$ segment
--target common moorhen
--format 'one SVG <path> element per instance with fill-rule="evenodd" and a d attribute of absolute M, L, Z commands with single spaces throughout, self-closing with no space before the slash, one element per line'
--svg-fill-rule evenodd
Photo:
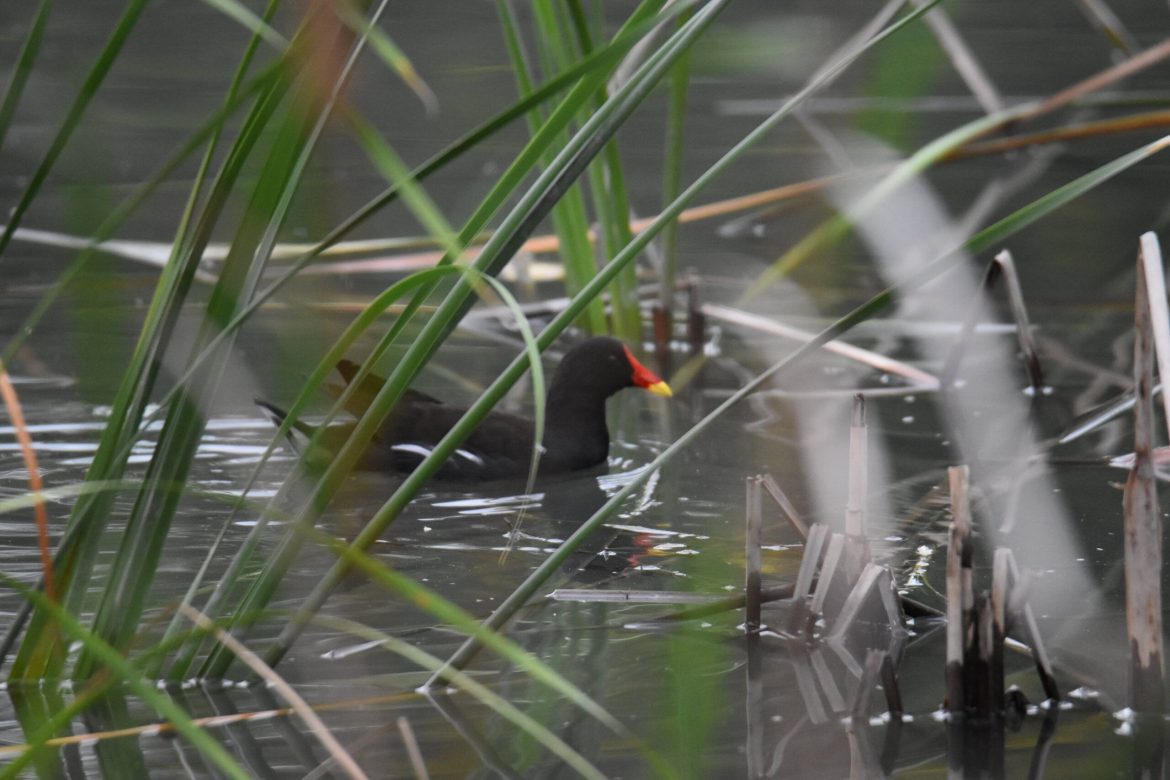
<path fill-rule="evenodd" d="M 607 458 L 609 443 L 605 404 L 608 397 L 627 387 L 639 387 L 666 398 L 673 394 L 668 385 L 636 359 L 628 347 L 611 337 L 593 337 L 567 351 L 556 371 L 546 398 L 545 427 L 539 473 L 552 474 L 594 467 Z M 408 389 L 375 436 L 359 466 L 366 471 L 408 472 L 414 469 L 467 410 Z M 532 420 L 497 411 L 488 415 L 437 472 L 436 479 L 471 481 L 524 477 L 529 471 L 534 433 Z M 355 416 L 362 416 L 385 380 L 368 374 L 346 403 L 347 410 Z M 350 424 L 331 426 L 321 438 L 321 457 L 310 456 L 309 461 L 325 460 L 347 439 L 354 426 Z M 304 438 L 314 433 L 314 428 L 298 421 L 293 424 L 299 437 L 289 436 L 295 448 L 300 449 Z M 336 367 L 348 385 L 352 382 L 360 367 L 344 359 Z M 268 403 L 258 402 L 279 424 L 287 413 Z"/>

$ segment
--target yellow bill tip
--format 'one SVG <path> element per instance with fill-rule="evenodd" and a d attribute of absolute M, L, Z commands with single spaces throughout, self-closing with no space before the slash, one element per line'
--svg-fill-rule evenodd
<path fill-rule="evenodd" d="M 673 393 L 668 384 L 664 381 L 659 381 L 646 387 L 646 390 L 656 395 L 668 398 L 672 397 Z"/>

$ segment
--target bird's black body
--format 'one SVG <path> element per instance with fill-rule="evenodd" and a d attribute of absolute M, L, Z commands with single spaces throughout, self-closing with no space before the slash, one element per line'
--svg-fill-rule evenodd
<path fill-rule="evenodd" d="M 607 397 L 627 387 L 641 386 L 661 395 L 670 395 L 669 387 L 638 362 L 620 341 L 596 336 L 569 350 L 556 370 L 547 397 L 540 474 L 553 474 L 589 468 L 603 463 L 608 455 L 609 439 L 605 411 Z M 384 472 L 411 472 L 465 413 L 465 408 L 450 406 L 426 394 L 408 389 L 377 432 L 361 462 L 361 469 Z M 435 475 L 437 479 L 464 481 L 493 480 L 526 476 L 533 453 L 534 425 L 530 419 L 494 411 L 465 439 Z M 362 416 L 381 386 L 382 380 L 368 375 L 352 394 L 345 407 L 355 416 Z M 324 455 L 333 452 L 349 437 L 353 424 L 331 426 L 321 438 L 320 447 Z M 347 384 L 352 383 L 360 367 L 343 359 L 337 367 Z M 276 419 L 283 419 L 285 413 L 269 404 L 261 403 Z M 294 424 L 301 435 L 311 435 L 315 430 L 302 423 Z"/>

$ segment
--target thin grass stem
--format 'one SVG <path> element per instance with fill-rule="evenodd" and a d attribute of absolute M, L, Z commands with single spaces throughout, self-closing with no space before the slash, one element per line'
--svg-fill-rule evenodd
<path fill-rule="evenodd" d="M 34 200 L 80 122 L 93 97 L 99 89 L 146 6 L 146 0 L 129 0 L 113 31 L 70 106 L 67 113 L 43 158 L 32 175 L 19 200 L 8 216 L 8 221 L 0 235 L 0 257 L 12 239 L 13 233 L 22 221 L 25 213 Z"/>

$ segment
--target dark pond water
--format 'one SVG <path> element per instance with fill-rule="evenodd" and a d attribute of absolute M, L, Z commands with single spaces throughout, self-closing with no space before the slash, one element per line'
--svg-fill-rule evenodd
<path fill-rule="evenodd" d="M 818 353 L 729 411 L 641 488 L 560 574 L 554 587 L 727 595 L 743 590 L 745 478 L 770 472 L 806 519 L 844 526 L 851 395 L 866 391 L 870 424 L 869 537 L 906 596 L 941 608 L 947 523 L 945 470 L 963 457 L 974 469 L 981 578 L 995 545 L 1009 546 L 1030 575 L 1028 595 L 1067 697 L 1060 705 L 1033 707 L 1003 734 L 956 731 L 939 715 L 944 693 L 945 636 L 937 620 L 919 618 L 903 642 L 880 633 L 868 645 L 895 651 L 907 717 L 892 724 L 875 693 L 865 720 L 847 721 L 867 643 L 843 649 L 773 631 L 748 641 L 739 610 L 664 628 L 652 621 L 677 607 L 537 598 L 523 610 L 508 635 L 586 692 L 688 777 L 963 776 L 1127 776 L 1133 771 L 1135 727 L 1122 715 L 1127 685 L 1120 484 L 1127 473 L 1101 461 L 1133 449 L 1128 416 L 1064 446 L 1052 443 L 1079 414 L 1124 392 L 1131 383 L 1133 267 L 1139 233 L 1165 228 L 1167 163 L 1155 156 L 1010 240 L 1041 349 L 1046 387 L 1030 394 L 1002 295 L 993 301 L 961 364 L 959 390 L 948 397 L 838 355 Z M 627 392 L 610 404 L 613 444 L 607 471 L 545 486 L 538 497 L 431 485 L 373 548 L 376 556 L 482 618 L 598 506 L 734 390 L 797 347 L 791 341 L 711 318 L 703 373 L 669 401 Z M 27 228 L 83 235 L 219 102 L 246 34 L 206 4 L 160 2 L 149 10 L 25 222 Z M 410 663 L 335 627 L 315 623 L 279 668 L 373 777 L 414 777 L 398 723 L 406 718 L 432 777 L 560 777 L 574 774 L 525 733 L 465 695 L 427 697 L 415 691 L 428 676 Z M 814 332 L 886 285 L 951 221 L 970 232 L 1153 138 L 1149 133 L 1086 140 L 1056 152 L 979 159 L 940 166 L 852 238 L 817 256 L 743 308 Z M 190 478 L 206 495 L 187 500 L 170 536 L 150 608 L 161 611 L 178 599 L 226 522 L 225 550 L 234 549 L 252 528 L 255 512 L 231 517 L 220 495 L 237 496 L 272 436 L 252 397 L 286 401 L 349 318 L 308 304 L 365 301 L 392 277 L 335 274 L 305 277 L 245 329 Z M 158 274 L 147 265 L 111 255 L 69 289 L 10 365 L 48 486 L 70 485 L 84 477 Z M 978 115 L 977 104 L 926 33 L 910 33 L 903 49 L 861 60 L 798 121 L 784 124 L 700 198 L 705 203 L 802 180 L 890 154 L 857 132 L 879 128 L 905 152 Z M 687 127 L 686 172 L 696 176 L 743 136 L 870 17 L 870 3 L 733 3 L 696 53 Z M 441 113 L 428 118 L 408 91 L 372 60 L 358 71 L 354 99 L 410 163 L 419 161 L 513 98 L 514 90 L 492 5 L 481 3 L 393 3 L 387 28 L 436 91 Z M 963 3 L 955 21 L 1008 102 L 1043 97 L 1110 65 L 1113 53 L 1073 3 Z M 15 204 L 121 5 L 104 1 L 62 4 L 50 21 L 44 49 L 0 158 L 0 205 Z M 776 208 L 691 224 L 681 232 L 682 263 L 696 270 L 705 303 L 734 306 L 757 275 L 830 213 L 824 199 L 799 199 Z M 209 729 L 257 777 L 324 776 L 325 753 L 296 718 L 270 714 L 284 704 L 265 687 L 215 683 L 169 693 L 195 716 L 268 715 Z M 988 257 L 979 257 L 850 333 L 847 341 L 939 375 Z M 652 773 L 639 749 L 511 666 L 484 653 L 472 667 L 475 678 L 543 724 L 610 776 L 643 777 Z M 290 219 L 287 240 L 315 239 L 385 186 L 340 128 L 326 137 Z M 214 777 L 215 773 L 188 743 L 149 730 L 114 739 L 79 739 L 59 752 L 69 777 Z M 419 387 L 453 401 L 469 402 L 519 350 L 519 340 L 498 318 L 480 317 L 453 337 Z M 358 620 L 446 659 L 463 636 L 356 576 L 328 601 L 325 615 Z M 0 258 L 0 334 L 10 339 L 73 256 L 68 250 L 21 239 Z M 518 124 L 428 182 L 428 191 L 454 221 L 468 214 L 524 139 Z M 620 136 L 633 207 L 642 216 L 659 208 L 665 95 L 655 95 Z M 190 166 L 176 174 L 119 235 L 141 241 L 169 242 L 194 172 Z M 31 513 L 0 514 L 0 570 L 29 584 L 41 572 Z M 356 478 L 322 522 L 336 536 L 352 537 L 395 486 L 388 478 Z M 792 581 L 800 565 L 800 538 L 768 505 L 763 554 L 765 586 Z M 57 706 L 70 690 L 10 686 L 0 698 L 0 752 L 27 740 L 17 712 Z M 128 693 L 72 722 L 73 735 L 156 724 L 159 715 Z M 1081 118 L 1110 116 L 1121 106 L 1170 100 L 1170 78 L 1161 66 L 1115 88 L 1106 107 L 1076 109 Z M 304 553 L 287 578 L 276 607 L 295 609 L 333 560 L 319 549 Z M 27 476 L 8 416 L 0 416 L 0 500 L 26 493 Z M 27 3 L 0 4 L 0 71 L 10 70 L 33 14 Z M 362 227 L 359 238 L 410 236 L 421 231 L 404 209 L 390 209 Z M 1165 9 L 1145 8 L 1123 19 L 1144 47 L 1159 42 Z M 1027 657 L 1008 655 L 1008 677 L 1033 703 L 1044 698 Z M 287 453 L 269 464 L 251 496 L 273 496 L 293 466 Z M 21 600 L 0 589 L 0 623 L 12 619 Z M 785 606 L 772 606 L 764 618 L 773 628 L 786 626 Z M 546 284 L 523 295 L 560 296 L 560 285 Z M 94 588 L 112 559 L 113 539 L 99 562 Z M 509 401 L 522 412 L 532 401 L 522 388 Z M 64 523 L 69 504 L 52 505 L 53 522 Z M 135 453 L 145 464 L 152 436 Z M 276 629 L 261 625 L 254 646 Z"/>

